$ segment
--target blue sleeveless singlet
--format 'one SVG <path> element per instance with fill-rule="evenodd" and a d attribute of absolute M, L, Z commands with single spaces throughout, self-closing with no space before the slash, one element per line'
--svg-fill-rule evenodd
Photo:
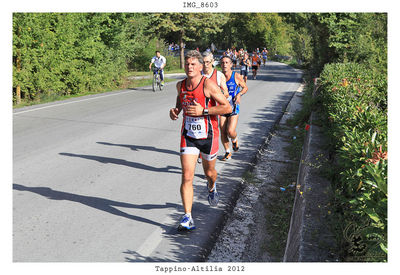
<path fill-rule="evenodd" d="M 233 70 L 231 77 L 226 83 L 226 84 L 228 88 L 229 96 L 228 100 L 230 103 L 232 107 L 232 113 L 229 115 L 235 115 L 239 114 L 239 104 L 235 104 L 234 99 L 236 95 L 240 92 L 240 86 L 238 85 L 237 84 L 235 80 L 235 73 Z"/>

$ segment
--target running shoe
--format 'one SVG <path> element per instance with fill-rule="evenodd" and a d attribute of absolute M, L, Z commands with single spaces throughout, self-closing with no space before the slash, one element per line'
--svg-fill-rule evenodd
<path fill-rule="evenodd" d="M 235 152 L 239 150 L 238 142 L 236 139 L 236 142 L 232 142 L 232 147 Z"/>
<path fill-rule="evenodd" d="M 224 161 L 231 159 L 232 154 L 230 152 L 226 152 L 224 156 L 221 160 Z"/>
<path fill-rule="evenodd" d="M 194 222 L 192 217 L 191 217 L 187 214 L 185 214 L 182 218 L 178 227 L 178 230 L 181 231 L 187 230 L 191 230 L 195 229 L 195 227 Z"/>
<path fill-rule="evenodd" d="M 216 189 L 216 184 L 214 188 L 211 192 L 210 190 L 208 196 L 208 201 L 211 206 L 217 206 L 219 201 L 219 194 Z"/>

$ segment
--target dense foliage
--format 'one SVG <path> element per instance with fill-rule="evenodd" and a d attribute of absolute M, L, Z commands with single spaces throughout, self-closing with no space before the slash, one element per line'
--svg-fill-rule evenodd
<path fill-rule="evenodd" d="M 235 47 L 250 50 L 266 47 L 270 53 L 270 57 L 277 55 L 292 56 L 303 66 L 318 74 L 326 63 L 352 61 L 366 64 L 380 71 L 384 71 L 387 63 L 386 51 L 387 21 L 387 14 L 359 13 L 295 13 L 287 14 L 265 13 L 87 13 L 14 13 L 13 18 L 13 91 L 14 103 L 36 100 L 43 96 L 54 94 L 77 94 L 87 91 L 104 90 L 115 88 L 121 83 L 123 75 L 129 70 L 145 70 L 151 57 L 156 49 L 163 50 L 169 42 L 179 43 L 181 51 L 180 65 L 182 68 L 183 47 L 205 49 L 213 43 L 220 49 Z"/>
<path fill-rule="evenodd" d="M 166 44 L 172 42 L 180 44 L 181 54 L 180 64 L 182 68 L 183 46 L 205 50 L 212 42 L 221 50 L 232 46 L 243 47 L 251 50 L 257 47 L 269 46 L 273 53 L 290 54 L 290 40 L 286 29 L 287 25 L 278 14 L 233 14 L 221 13 L 217 14 L 207 13 L 81 13 L 14 13 L 13 18 L 13 102 L 30 101 L 39 101 L 43 97 L 50 97 L 54 95 L 63 95 L 78 94 L 89 91 L 100 91 L 116 88 L 122 82 L 124 74 L 129 70 L 146 70 L 150 59 L 157 48 L 165 54 Z M 171 58 L 166 67 L 176 64 L 175 58 Z"/>
<path fill-rule="evenodd" d="M 357 246 L 352 238 L 347 239 L 344 244 L 347 248 L 345 258 L 359 260 L 362 255 L 364 261 L 379 261 L 386 260 L 387 246 L 387 141 L 387 80 L 385 74 L 377 74 L 370 70 L 367 66 L 353 63 L 333 64 L 326 65 L 321 75 L 321 96 L 323 105 L 322 109 L 326 118 L 326 131 L 330 134 L 335 152 L 335 163 L 336 173 L 334 181 L 335 193 L 339 202 L 338 208 L 343 212 L 344 225 L 342 224 L 344 233 L 351 229 L 353 234 L 359 238 Z"/>
<path fill-rule="evenodd" d="M 183 68 L 184 60 L 184 49 L 187 42 L 195 41 L 203 36 L 206 36 L 210 34 L 220 33 L 221 29 L 220 26 L 227 22 L 228 18 L 227 14 L 203 13 L 157 13 L 148 15 L 152 23 L 152 28 L 153 32 L 158 33 L 161 37 L 170 38 L 178 43 L 180 50 L 180 67 Z M 193 49 L 200 45 L 196 45 Z M 211 44 L 207 42 L 208 46 Z"/>
<path fill-rule="evenodd" d="M 130 68 L 136 68 L 139 61 L 149 49 L 149 45 L 154 45 L 151 54 L 154 55 L 155 43 L 150 43 L 152 38 L 144 34 L 150 23 L 143 14 L 137 14 L 79 13 L 14 13 L 13 18 L 13 90 L 14 102 L 18 102 L 22 99 L 32 101 L 44 96 L 54 94 L 75 94 L 87 91 L 104 90 L 117 87 L 121 80 L 121 76 Z M 147 63 L 150 57 L 147 53 Z"/>
<path fill-rule="evenodd" d="M 287 21 L 300 28 L 299 36 L 291 36 L 296 40 L 303 39 L 303 43 L 293 49 L 300 50 L 298 56 L 304 60 L 311 72 L 317 77 L 321 71 L 321 95 L 322 109 L 326 120 L 325 127 L 334 156 L 333 171 L 335 172 L 332 179 L 338 210 L 342 219 L 339 238 L 341 242 L 343 260 L 352 261 L 386 261 L 387 255 L 387 105 L 387 15 L 371 13 L 328 13 L 324 14 L 296 14 L 286 15 Z"/>
<path fill-rule="evenodd" d="M 387 66 L 387 14 L 382 13 L 292 13 L 281 15 L 289 25 L 293 27 L 291 34 L 292 44 L 292 55 L 306 65 L 316 77 L 318 76 L 325 64 L 337 62 L 354 62 L 368 65 L 372 69 L 379 73 L 385 73 Z"/>
<path fill-rule="evenodd" d="M 248 51 L 252 51 L 257 48 L 261 48 L 266 47 L 272 56 L 276 54 L 285 55 L 290 55 L 291 51 L 291 42 L 289 34 L 290 26 L 283 21 L 282 17 L 275 13 L 233 13 L 229 15 L 229 19 L 226 23 L 222 25 L 222 32 L 212 35 L 209 39 L 215 43 L 219 47 L 224 49 L 232 47 L 248 49 Z"/>
<path fill-rule="evenodd" d="M 293 27 L 291 34 L 293 55 L 315 77 L 321 77 L 320 95 L 317 102 L 322 103 L 321 109 L 325 118 L 324 128 L 329 140 L 334 160 L 331 167 L 332 180 L 339 219 L 338 232 L 342 259 L 348 261 L 385 261 L 387 257 L 387 92 L 387 14 L 365 13 L 301 13 L 299 14 L 281 14 L 287 24 Z"/>

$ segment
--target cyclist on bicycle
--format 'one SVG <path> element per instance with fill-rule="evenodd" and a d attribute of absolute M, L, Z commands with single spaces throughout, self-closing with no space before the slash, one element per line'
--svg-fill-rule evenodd
<path fill-rule="evenodd" d="M 164 73 L 163 69 L 166 65 L 166 59 L 165 57 L 161 55 L 160 51 L 156 51 L 156 56 L 154 56 L 151 60 L 151 64 L 150 62 L 149 68 L 151 71 L 151 67 L 153 63 L 155 68 L 159 69 L 160 76 L 161 80 L 161 85 L 164 86 Z M 157 73 L 156 72 L 156 70 L 154 70 L 153 74 Z"/>

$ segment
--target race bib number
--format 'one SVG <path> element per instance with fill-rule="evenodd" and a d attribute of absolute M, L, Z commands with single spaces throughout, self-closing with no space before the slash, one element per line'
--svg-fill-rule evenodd
<path fill-rule="evenodd" d="M 257 62 L 255 61 L 253 61 L 253 65 L 257 65 Z"/>
<path fill-rule="evenodd" d="M 187 136 L 197 139 L 202 139 L 207 138 L 207 135 L 205 122 L 204 117 L 196 117 L 186 116 L 185 123 L 185 128 L 187 131 Z"/>

